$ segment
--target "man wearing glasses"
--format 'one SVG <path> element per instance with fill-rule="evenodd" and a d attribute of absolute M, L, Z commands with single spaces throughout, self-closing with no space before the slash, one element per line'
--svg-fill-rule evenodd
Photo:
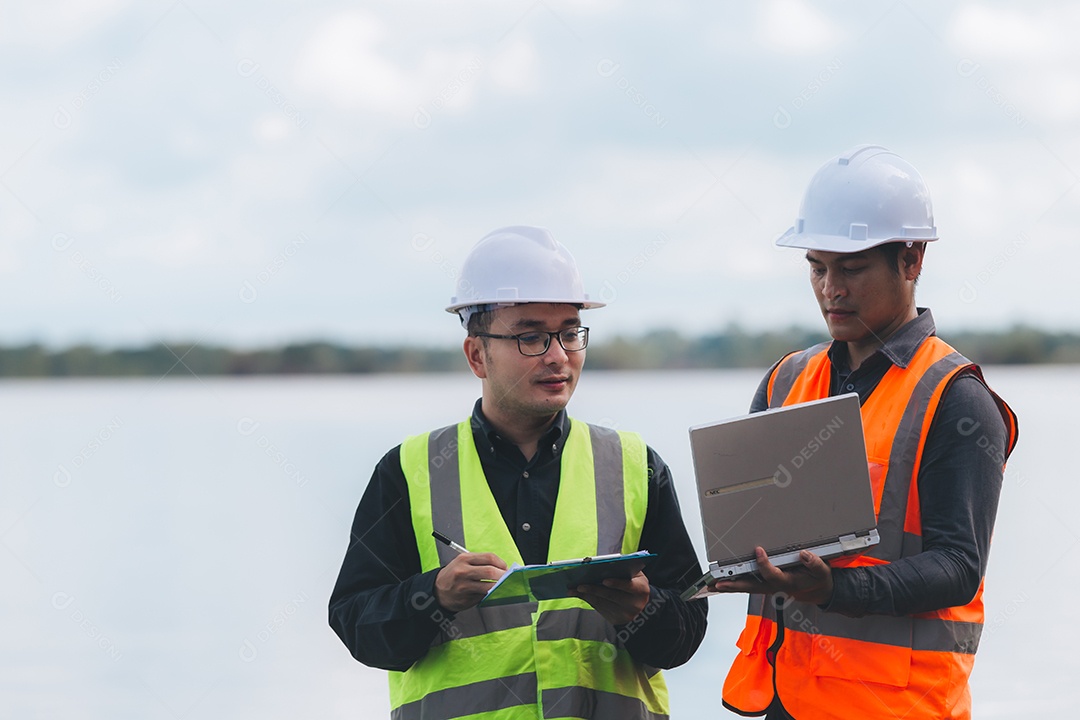
<path fill-rule="evenodd" d="M 542 228 L 509 226 L 490 233 L 475 246 L 463 266 L 449 312 L 458 313 L 469 334 L 462 349 L 483 388 L 469 420 L 406 440 L 380 460 L 358 509 L 349 546 L 330 604 L 330 624 L 360 663 L 390 670 L 392 718 L 452 718 L 483 713 L 483 717 L 666 718 L 669 714 L 666 686 L 658 669 L 675 667 L 689 660 L 705 633 L 707 603 L 683 603 L 677 595 L 701 569 L 684 527 L 667 465 L 637 434 L 611 430 L 569 419 L 565 410 L 582 372 L 589 336 L 579 311 L 603 306 L 587 297 L 571 253 Z M 574 589 L 570 598 L 490 607 L 477 605 L 510 562 L 528 564 L 640 550 L 659 554 L 647 573 Z M 457 543 L 457 550 L 432 538 L 435 531 Z"/>

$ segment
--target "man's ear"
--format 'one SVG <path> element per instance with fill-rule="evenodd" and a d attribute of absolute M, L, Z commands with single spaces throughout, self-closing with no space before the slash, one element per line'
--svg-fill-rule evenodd
<path fill-rule="evenodd" d="M 916 242 L 910 247 L 902 248 L 898 256 L 899 271 L 904 279 L 911 281 L 916 281 L 921 273 L 926 246 L 926 242 Z"/>
<path fill-rule="evenodd" d="M 476 377 L 483 379 L 487 377 L 487 354 L 483 339 L 475 336 L 469 336 L 464 339 L 463 348 L 465 356 L 470 368 Z"/>

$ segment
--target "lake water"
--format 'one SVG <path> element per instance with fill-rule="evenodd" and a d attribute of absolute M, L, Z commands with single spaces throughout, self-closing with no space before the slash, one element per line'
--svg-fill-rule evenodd
<path fill-rule="evenodd" d="M 0 382 L 0 583 L 0 716 L 188 720 L 200 718 L 379 718 L 389 714 L 385 673 L 356 664 L 326 624 L 326 603 L 347 543 L 351 518 L 375 462 L 404 436 L 460 420 L 480 391 L 477 380 L 463 375 L 338 378 Z M 1079 589 L 1080 492 L 1071 456 L 1077 425 L 1070 407 L 1080 396 L 1080 367 L 988 368 L 987 378 L 1021 416 L 1021 440 L 1007 471 L 986 587 L 987 623 L 972 680 L 976 718 L 1029 718 L 1037 714 L 1076 717 L 1080 707 L 1080 630 L 1072 611 Z M 700 524 L 692 487 L 687 426 L 744 413 L 761 373 L 757 371 L 586 373 L 571 407 L 574 417 L 641 432 L 673 468 L 688 527 L 701 552 Z M 704 711 L 734 718 L 719 706 L 719 686 L 731 659 L 746 600 L 735 597 L 711 599 L 709 633 L 690 664 L 667 673 L 675 719 Z"/>

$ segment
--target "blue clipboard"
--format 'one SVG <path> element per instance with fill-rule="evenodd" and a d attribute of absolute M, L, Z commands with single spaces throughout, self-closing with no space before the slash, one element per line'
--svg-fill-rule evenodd
<path fill-rule="evenodd" d="M 650 564 L 658 556 L 645 550 L 629 554 L 615 554 L 552 562 L 547 564 L 522 566 L 514 564 L 492 587 L 479 605 L 484 607 L 569 597 L 567 590 L 580 585 L 599 585 L 606 578 L 628 579 Z"/>

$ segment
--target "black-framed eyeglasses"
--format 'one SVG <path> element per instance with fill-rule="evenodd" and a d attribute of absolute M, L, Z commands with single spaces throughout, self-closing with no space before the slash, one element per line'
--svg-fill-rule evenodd
<path fill-rule="evenodd" d="M 577 352 L 585 349 L 588 343 L 589 327 L 575 326 L 553 332 L 547 331 L 530 331 L 513 335 L 503 335 L 478 332 L 474 336 L 517 341 L 519 352 L 526 356 L 537 356 L 542 355 L 548 351 L 552 337 L 556 338 L 560 346 L 567 352 Z"/>

